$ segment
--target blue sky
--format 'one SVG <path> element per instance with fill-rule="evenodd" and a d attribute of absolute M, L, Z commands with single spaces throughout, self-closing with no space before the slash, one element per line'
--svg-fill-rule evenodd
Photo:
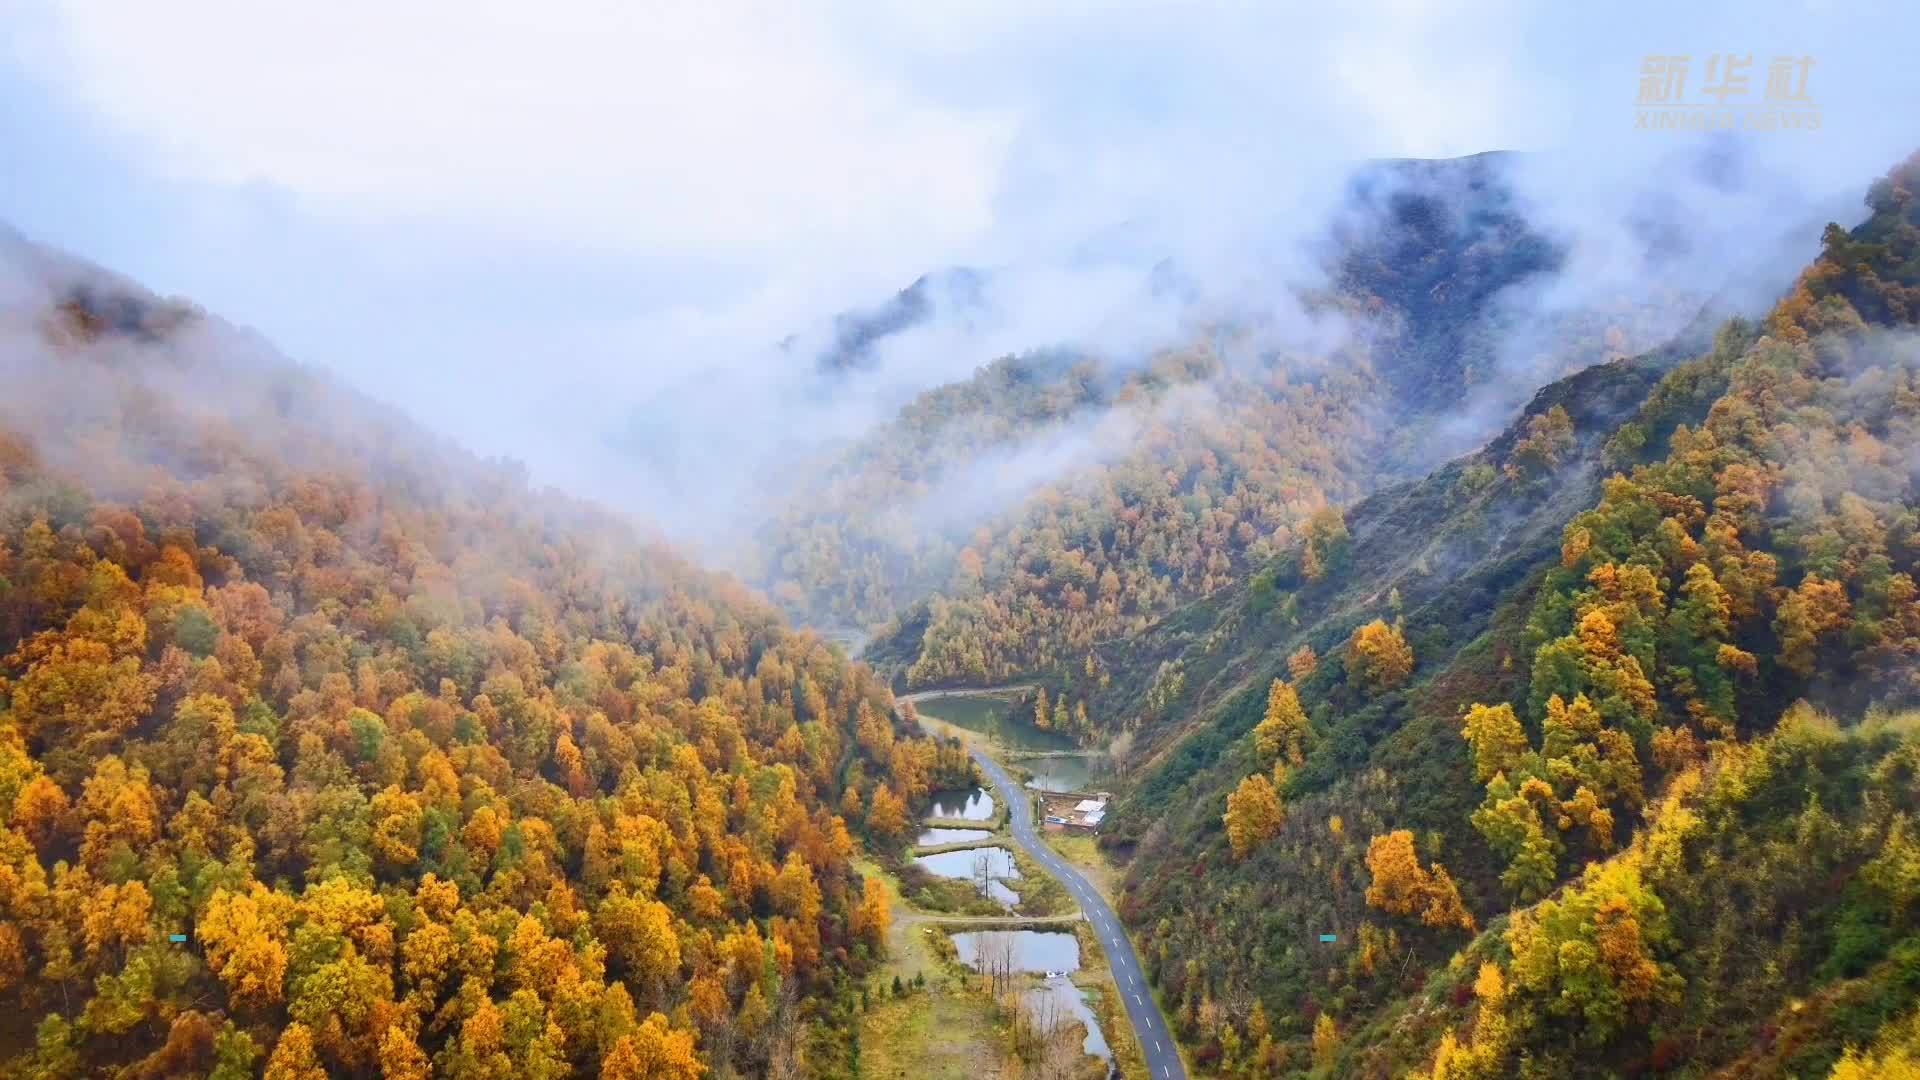
<path fill-rule="evenodd" d="M 0 217 L 34 239 L 68 249 L 261 331 L 297 359 L 323 365 L 482 451 L 523 457 L 540 477 L 606 496 L 643 484 L 601 453 L 606 434 L 657 387 L 721 368 L 739 381 L 778 361 L 766 346 L 830 312 L 885 296 L 926 269 L 961 263 L 1036 267 L 1031 305 L 1005 339 L 1077 332 L 1054 322 L 1096 318 L 1103 286 L 1073 262 L 1090 237 L 1122 225 L 1138 251 L 1174 253 L 1200 272 L 1235 267 L 1248 235 L 1308 218 L 1343 163 L 1371 156 L 1442 156 L 1506 147 L 1552 151 L 1573 192 L 1650 179 L 1684 136 L 1631 130 L 1637 64 L 1646 53 L 1812 54 L 1822 130 L 1748 137 L 1753 157 L 1812 197 L 1852 191 L 1920 143 L 1919 7 L 1910 3 L 1450 4 L 1381 0 L 1356 4 L 1037 5 L 986 0 L 966 5 L 502 3 L 424 4 L 92 3 L 10 0 L 0 50 Z M 913 379 L 941 379 L 986 359 L 963 342 L 950 364 L 926 364 Z"/>

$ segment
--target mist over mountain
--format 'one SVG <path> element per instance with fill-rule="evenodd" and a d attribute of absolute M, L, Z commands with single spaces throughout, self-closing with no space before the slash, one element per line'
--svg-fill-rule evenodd
<path fill-rule="evenodd" d="M 713 1068 L 755 1076 L 794 1070 L 805 1055 L 828 1071 L 846 1050 L 834 987 L 862 970 L 887 931 L 886 899 L 852 865 L 857 843 L 887 851 L 932 786 L 970 778 L 964 758 L 894 723 L 885 686 L 817 636 L 793 630 L 738 582 L 699 567 L 625 516 L 529 482 L 521 465 L 479 458 L 200 308 L 6 234 L 0 242 L 0 583 L 0 950 L 10 1011 L 0 1030 L 8 1074 L 269 1075 L 401 1070 L 462 1076 L 635 1070 L 692 1080 Z M 698 995 L 704 1022 L 669 1003 Z M 868 837 L 864 806 L 883 808 Z"/>
<path fill-rule="evenodd" d="M 1101 618 L 1098 605 L 1045 631 L 1000 629 L 1029 657 L 1108 636 L 1257 563 L 1313 510 L 1479 446 L 1545 380 L 1651 346 L 1784 286 L 1780 261 L 1805 257 L 1820 211 L 1735 151 L 1713 146 L 1675 160 L 1698 184 L 1666 184 L 1662 198 L 1611 198 L 1632 214 L 1569 231 L 1547 207 L 1560 166 L 1528 155 L 1490 153 L 1449 161 L 1378 161 L 1351 171 L 1334 206 L 1310 229 L 1274 241 L 1273 278 L 1255 295 L 1239 280 L 1229 289 L 1166 258 L 1143 265 L 1128 303 L 1150 306 L 1164 335 L 1116 352 L 1089 344 L 1113 325 L 1009 355 L 950 388 L 922 392 L 866 435 L 822 442 L 802 468 L 768 467 L 770 512 L 734 565 L 774 592 L 794 615 L 837 632 L 859 633 L 901 616 L 883 654 L 906 666 L 918 659 L 929 620 L 915 605 L 996 597 L 999 610 L 1081 603 L 1034 562 L 1078 550 L 1096 581 L 1111 566 L 1130 596 L 1163 598 Z M 804 417 L 844 410 L 891 379 L 899 387 L 951 354 L 956 340 L 976 348 L 1005 275 L 969 271 L 966 314 L 941 325 L 938 305 L 910 304 L 916 324 L 880 337 L 860 369 L 792 392 L 790 432 L 816 430 Z M 1179 559 L 1127 554 L 1102 516 L 1141 513 L 1157 495 L 1139 483 L 1170 459 L 1167 441 L 1140 438 L 1158 429 L 1208 459 L 1172 493 L 1235 500 L 1230 521 L 1208 530 L 1189 506 L 1172 512 L 1194 520 Z M 1736 256 L 1702 257 L 1738 218 L 1777 213 Z M 1040 492 L 1092 492 L 1107 508 L 1070 527 L 1060 505 L 1028 502 Z M 1265 491 L 1247 485 L 1248 470 L 1297 469 L 1307 448 L 1332 458 Z M 1019 669 L 983 655 L 947 672 L 991 679 Z M 1275 424 L 1323 424 L 1317 439 L 1274 441 Z M 1267 446 L 1234 445 L 1236 426 L 1255 425 Z M 783 445 L 798 453 L 805 438 L 790 435 Z M 1032 530 L 1065 527 L 1063 538 Z"/>
<path fill-rule="evenodd" d="M 1920 1073 L 1920 158 L 1913 156 L 1920 9 L 1889 3 L 1254 5 L 608 5 L 132 5 L 18 0 L 0 18 L 0 1073 L 0 1077 L 722 1080 L 1648 1077 L 1849 1080 Z"/>
<path fill-rule="evenodd" d="M 923 275 L 886 302 L 865 311 L 841 313 L 833 318 L 833 339 L 830 346 L 816 355 L 815 363 L 824 374 L 876 364 L 875 350 L 886 339 L 938 319 L 964 323 L 984 306 L 984 276 L 977 271 L 962 267 Z"/>
<path fill-rule="evenodd" d="M 1339 1069 L 1383 1077 L 1430 1058 L 1487 1076 L 1529 1057 L 1555 1075 L 1606 1075 L 1621 1064 L 1744 1075 L 1873 1074 L 1907 1045 L 1888 1033 L 1872 1052 L 1847 1049 L 1905 1025 L 1904 929 L 1879 868 L 1902 848 L 1911 785 L 1891 762 L 1908 756 L 1918 627 L 1907 597 L 1917 465 L 1913 404 L 1920 158 L 1910 158 L 1869 189 L 1865 223 L 1822 230 L 1822 251 L 1763 319 L 1700 323 L 1659 350 L 1590 367 L 1542 389 L 1497 439 L 1419 480 L 1390 485 L 1350 508 L 1333 539 L 1313 538 L 1242 581 L 1183 607 L 1143 634 L 1095 646 L 1087 711 L 1126 731 L 1139 772 L 1104 841 L 1133 854 L 1123 907 L 1164 951 L 1160 976 L 1189 1013 L 1199 1054 L 1243 1057 L 1254 1032 L 1207 1027 L 1201 1005 L 1251 994 L 1263 1003 L 1257 1027 L 1309 997 L 1340 1012 Z M 1583 969 L 1580 948 L 1630 946 L 1648 983 L 1611 960 Z M 1848 599 L 1808 636 L 1801 598 L 1817 591 Z M 1309 949 L 1302 925 L 1342 926 L 1332 960 Z M 1270 1051 L 1304 1062 L 1308 1031 L 1296 1020 Z M 1585 825 L 1573 803 L 1615 801 Z M 1285 812 L 1263 820 L 1252 812 L 1270 793 Z M 1755 962 L 1724 962 L 1739 947 Z"/>

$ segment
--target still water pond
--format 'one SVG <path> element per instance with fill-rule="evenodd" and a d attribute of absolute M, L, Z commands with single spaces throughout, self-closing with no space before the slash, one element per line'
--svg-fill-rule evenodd
<path fill-rule="evenodd" d="M 1004 879 L 1017 879 L 1021 876 L 1009 849 L 1002 847 L 980 847 L 919 856 L 912 860 L 930 872 L 942 877 L 964 880 L 977 880 L 976 868 L 984 862 L 987 877 L 986 896 L 1008 906 L 1016 905 L 1020 900 L 1017 893 L 1004 884 Z"/>
<path fill-rule="evenodd" d="M 918 704 L 920 713 L 986 736 L 1005 748 L 1019 750 L 1065 750 L 1074 748 L 1074 741 L 1064 734 L 1041 729 L 1027 721 L 1013 719 L 1013 704 L 1009 699 L 990 696 L 965 696 L 933 699 Z"/>
<path fill-rule="evenodd" d="M 1093 783 L 1093 757 L 1089 755 L 1062 755 L 1022 760 L 1020 764 L 1029 769 L 1032 774 L 1027 786 L 1038 790 L 1051 792 L 1091 790 Z"/>
<path fill-rule="evenodd" d="M 985 821 L 992 819 L 994 812 L 994 799 L 983 787 L 965 790 L 935 792 L 932 796 L 929 815 L 935 818 Z"/>
<path fill-rule="evenodd" d="M 1079 945 L 1077 937 L 1070 931 L 990 930 L 952 934 L 960 961 L 981 970 L 983 956 L 990 961 L 1003 956 L 1010 956 L 1012 971 L 1040 974 L 1051 972 L 1070 972 L 1079 969 Z"/>
<path fill-rule="evenodd" d="M 1076 986 L 1064 974 L 1046 979 L 1040 986 L 1026 992 L 1022 997 L 1023 1005 L 1037 1021 L 1044 1022 L 1051 1019 L 1057 1023 L 1080 1022 L 1086 1032 L 1081 1047 L 1086 1054 L 1111 1062 L 1112 1055 L 1098 1021 L 1087 1001 L 1087 993 Z"/>
<path fill-rule="evenodd" d="M 924 847 L 975 841 L 984 839 L 993 834 L 988 830 L 935 827 L 924 829 L 916 839 L 916 845 Z"/>
<path fill-rule="evenodd" d="M 985 859 L 988 877 L 1016 879 L 1021 875 L 1009 849 L 995 846 L 959 850 L 919 856 L 914 861 L 933 873 L 943 877 L 966 879 L 974 877 L 977 861 Z"/>

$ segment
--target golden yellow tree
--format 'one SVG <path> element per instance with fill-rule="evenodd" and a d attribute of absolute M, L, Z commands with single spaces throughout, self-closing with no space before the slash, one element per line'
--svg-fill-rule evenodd
<path fill-rule="evenodd" d="M 1277 792 L 1272 783 L 1264 774 L 1251 774 L 1227 798 L 1227 810 L 1223 818 L 1230 844 L 1236 858 L 1242 858 L 1277 832 L 1284 820 L 1284 811 Z"/>
<path fill-rule="evenodd" d="M 264 1080 L 327 1080 L 328 1075 L 318 1057 L 311 1031 L 305 1024 L 293 1022 L 284 1029 L 265 1068 Z"/>
<path fill-rule="evenodd" d="M 12 814 L 12 823 L 38 847 L 45 848 L 55 842 L 64 832 L 71 805 L 63 789 L 48 776 L 40 774 L 23 786 L 15 797 Z"/>
<path fill-rule="evenodd" d="M 1473 930 L 1475 926 L 1472 916 L 1465 908 L 1455 883 L 1440 864 L 1434 863 L 1430 872 L 1421 868 L 1415 850 L 1413 835 L 1409 830 L 1396 830 L 1387 834 L 1376 836 L 1370 842 L 1366 861 L 1372 879 L 1366 893 L 1366 904 L 1399 916 L 1418 916 L 1425 925 Z"/>
<path fill-rule="evenodd" d="M 1323 1011 L 1316 1020 L 1312 1037 L 1313 1054 L 1316 1066 L 1323 1070 L 1331 1070 L 1337 1052 L 1339 1038 L 1337 1026 L 1330 1015 Z"/>
<path fill-rule="evenodd" d="M 293 906 L 292 899 L 255 883 L 249 893 L 233 893 L 223 889 L 215 891 L 199 921 L 196 934 L 211 970 L 222 979 L 235 1006 L 265 1008 L 281 1002 L 289 959 L 285 942 L 287 918 Z"/>
<path fill-rule="evenodd" d="M 670 1028 L 666 1016 L 654 1013 L 630 1035 L 622 1036 L 602 1061 L 601 1080 L 698 1080 L 706 1068 L 696 1056 L 693 1033 Z"/>
<path fill-rule="evenodd" d="M 875 787 L 870 803 L 867 818 L 867 824 L 870 831 L 879 836 L 890 839 L 897 839 L 906 832 L 908 825 L 907 811 L 904 801 L 884 784 Z"/>
<path fill-rule="evenodd" d="M 889 900 L 884 883 L 878 878 L 868 876 L 863 879 L 862 897 L 860 902 L 852 911 L 850 917 L 850 928 L 854 934 L 864 938 L 876 952 L 884 949 L 891 923 Z"/>
<path fill-rule="evenodd" d="M 1504 1012 L 1507 994 L 1501 969 L 1495 963 L 1483 962 L 1472 987 L 1479 1002 L 1471 1041 L 1461 1042 L 1450 1029 L 1445 1033 L 1431 1072 L 1432 1080 L 1486 1080 L 1507 1075 L 1505 1059 L 1511 1035 L 1510 1023 Z"/>
<path fill-rule="evenodd" d="M 412 1036 L 403 1027 L 395 1026 L 387 1029 L 380 1039 L 379 1056 L 383 1080 L 429 1080 L 432 1074 L 430 1061 Z"/>
<path fill-rule="evenodd" d="M 1920 1080 L 1920 1013 L 1912 1013 L 1903 1018 L 1892 1021 L 1883 1026 L 1870 1049 L 1849 1046 L 1830 1074 L 1829 1080 Z"/>
<path fill-rule="evenodd" d="M 600 906 L 594 917 L 595 932 L 607 947 L 609 957 L 633 976 L 641 985 L 653 986 L 679 972 L 682 957 L 679 938 L 674 932 L 672 913 L 665 905 L 655 901 L 629 896 L 617 885 Z"/>
<path fill-rule="evenodd" d="M 1377 619 L 1358 628 L 1349 640 L 1346 655 L 1347 670 L 1364 690 L 1376 693 L 1391 690 L 1405 683 L 1411 674 L 1415 661 L 1412 650 L 1399 628 Z"/>
<path fill-rule="evenodd" d="M 1510 773 L 1531 747 L 1512 705 L 1505 703 L 1494 706 L 1475 704 L 1468 710 L 1463 723 L 1463 735 L 1473 749 L 1477 781 L 1484 784 L 1500 773 Z"/>
<path fill-rule="evenodd" d="M 1281 762 L 1294 767 L 1304 764 L 1310 725 L 1293 685 L 1276 678 L 1271 684 L 1264 718 L 1253 728 L 1256 745 L 1264 760 Z"/>

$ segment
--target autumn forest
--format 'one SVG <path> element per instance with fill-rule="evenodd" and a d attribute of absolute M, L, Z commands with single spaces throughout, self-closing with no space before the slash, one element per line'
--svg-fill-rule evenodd
<path fill-rule="evenodd" d="M 835 1011 L 886 937 L 888 900 L 850 865 L 862 843 L 893 844 L 932 785 L 970 777 L 969 763 L 896 726 L 884 684 L 738 587 L 705 574 L 606 515 L 413 435 L 394 417 L 309 373 L 254 351 L 211 317 L 49 264 L 43 305 L 10 312 L 5 346 L 14 403 L 0 437 L 0 803 L 0 975 L 9 1075 L 303 1077 L 791 1075 L 804 1058 L 831 1069 Z"/>
<path fill-rule="evenodd" d="M 1643 236 L 1646 273 L 1553 305 L 1580 252 L 1522 189 L 1513 154 L 1356 166 L 1304 280 L 1264 294 L 1261 314 L 1207 312 L 1149 351 L 1057 345 L 980 356 L 962 376 L 901 392 L 876 425 L 808 443 L 738 536 L 669 536 L 633 507 L 569 495 L 513 460 L 480 456 L 204 308 L 0 232 L 0 1078 L 892 1078 L 966 1037 L 974 1058 L 924 1076 L 1229 1078 L 1920 1077 L 1920 155 L 1861 185 L 1847 224 L 1815 222 L 1761 301 L 1689 276 L 1685 236 Z M 929 312 L 918 282 L 867 322 L 841 315 L 835 354 L 795 359 L 808 394 L 832 401 Z M 1047 934 L 1077 957 L 1020 971 L 966 931 Z M 1153 265 L 1155 299 L 1187 287 L 1171 260 Z M 1012 986 L 1061 992 L 1041 1021 Z M 970 861 L 943 881 L 930 857 Z M 987 273 L 946 272 L 984 294 Z"/>

